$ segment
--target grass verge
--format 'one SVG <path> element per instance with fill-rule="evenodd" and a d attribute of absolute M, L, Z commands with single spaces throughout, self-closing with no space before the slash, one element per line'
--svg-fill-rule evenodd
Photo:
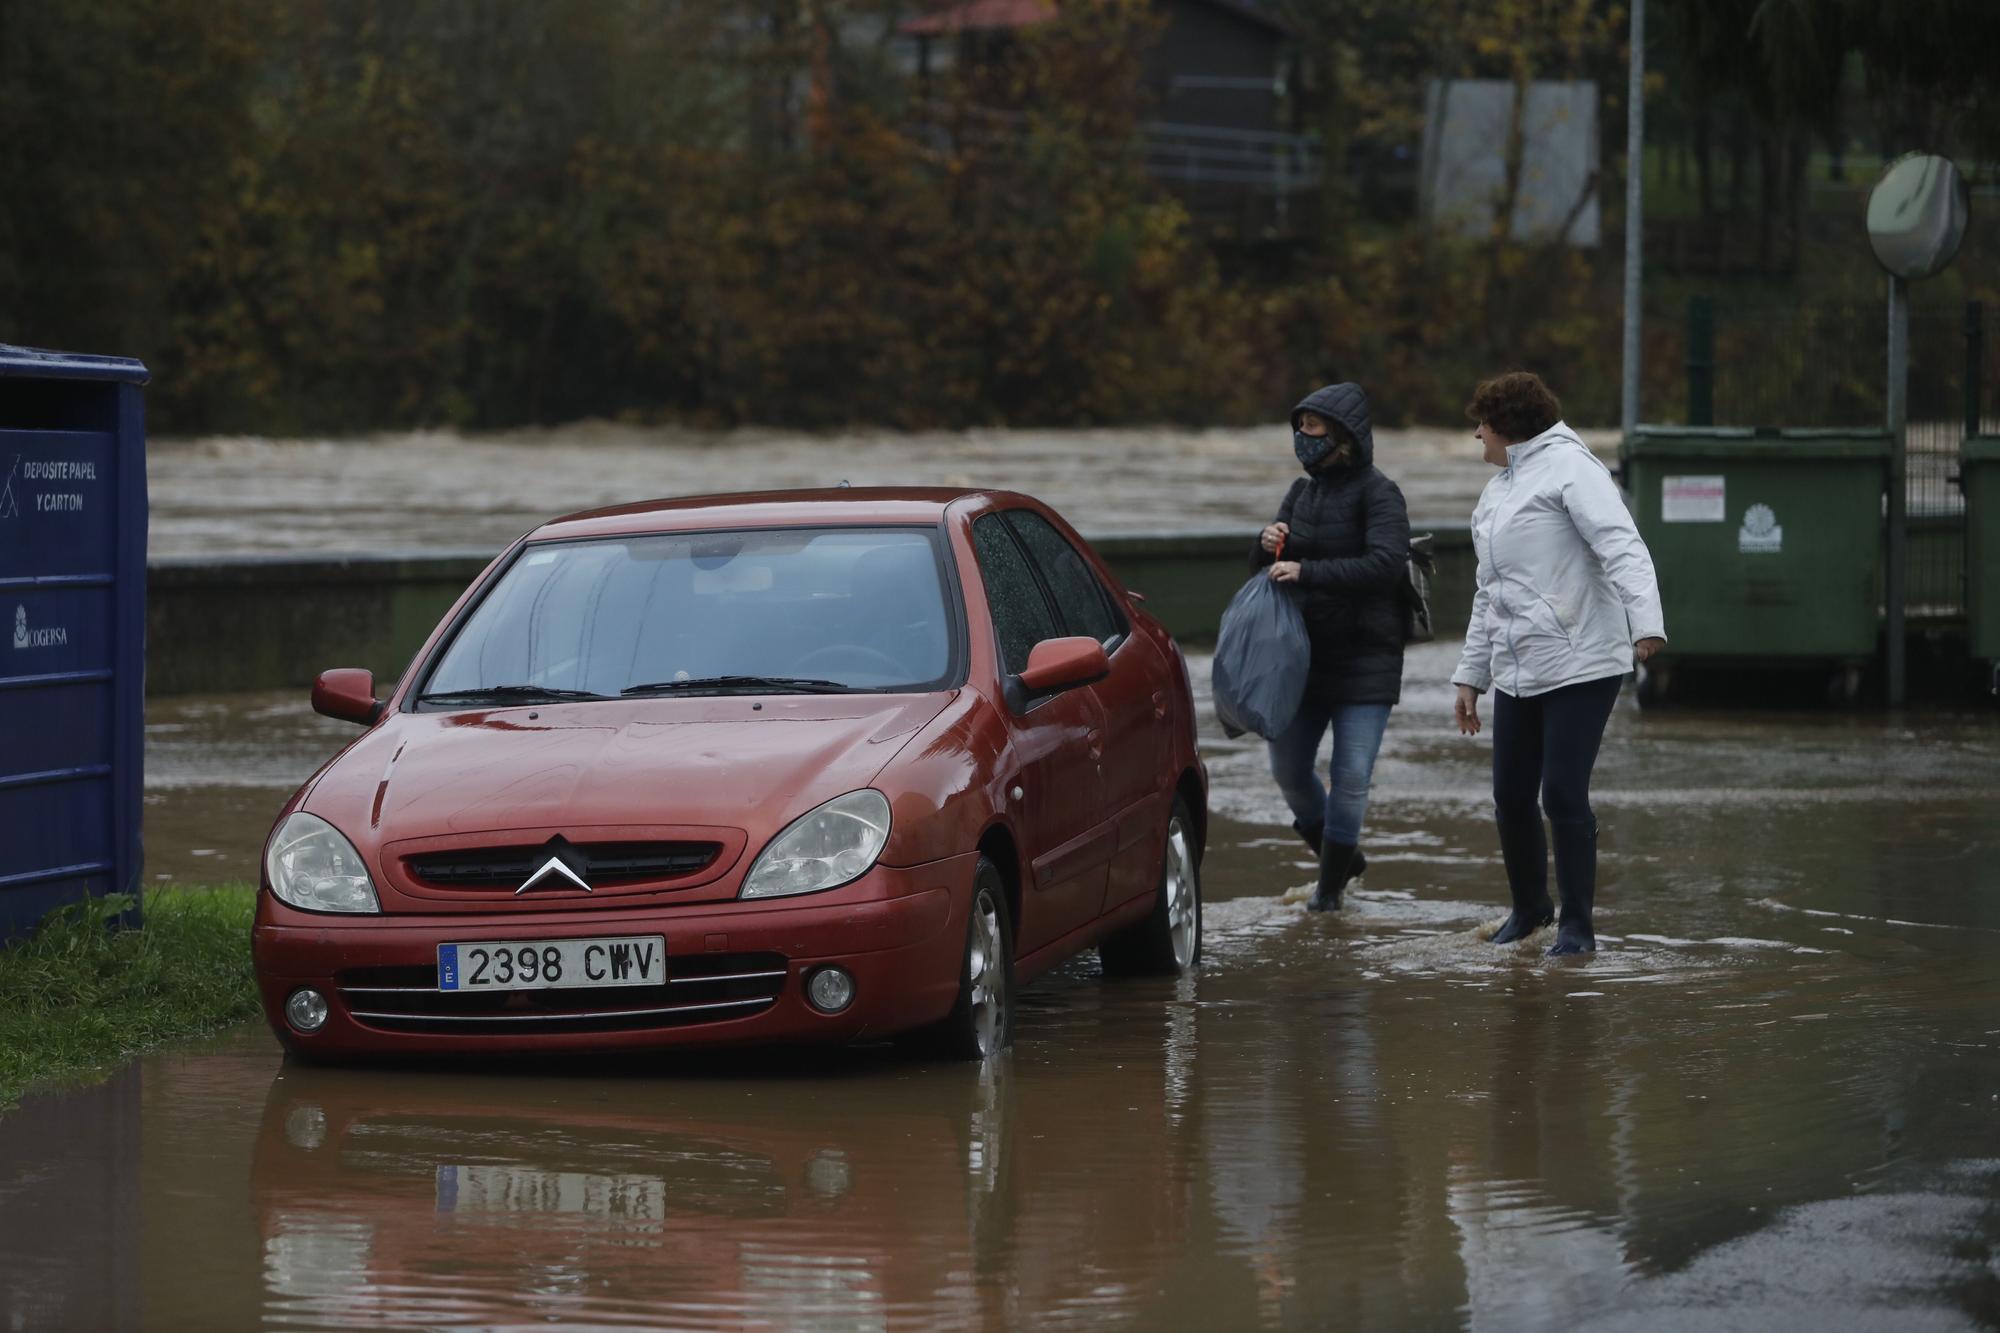
<path fill-rule="evenodd" d="M 50 914 L 35 935 L 0 949 L 0 1111 L 13 1106 L 29 1085 L 105 1071 L 139 1052 L 166 1041 L 205 1033 L 259 1013 L 248 942 L 256 889 L 248 884 L 155 891 L 146 895 L 141 929 L 112 930 L 107 922 L 131 905 L 129 897 L 119 895 L 72 904 Z"/>

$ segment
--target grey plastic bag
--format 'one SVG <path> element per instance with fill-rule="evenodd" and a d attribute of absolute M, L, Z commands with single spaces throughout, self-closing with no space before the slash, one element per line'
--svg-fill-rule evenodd
<path fill-rule="evenodd" d="M 1212 694 L 1216 711 L 1226 734 L 1233 737 L 1249 732 L 1271 740 L 1283 732 L 1295 717 L 1306 687 L 1311 651 L 1304 617 L 1288 589 L 1259 572 L 1243 585 L 1223 614 L 1213 661 Z"/>

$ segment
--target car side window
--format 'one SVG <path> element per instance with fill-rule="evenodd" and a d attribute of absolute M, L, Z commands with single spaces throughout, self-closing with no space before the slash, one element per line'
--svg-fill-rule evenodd
<path fill-rule="evenodd" d="M 1017 674 L 1025 669 L 1031 651 L 1038 642 L 1060 636 L 1053 615 L 1027 560 L 998 515 L 986 515 L 971 525 L 974 544 L 1006 671 Z"/>
<path fill-rule="evenodd" d="M 1039 515 L 1026 511 L 1011 511 L 1005 516 L 1035 562 L 1054 597 L 1067 626 L 1067 633 L 1092 637 L 1109 648 L 1127 629 L 1114 610 L 1109 594 L 1086 560 L 1063 535 Z"/>

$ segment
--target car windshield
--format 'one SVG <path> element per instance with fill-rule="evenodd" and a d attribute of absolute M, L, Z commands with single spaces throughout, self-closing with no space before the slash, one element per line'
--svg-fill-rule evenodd
<path fill-rule="evenodd" d="M 670 534 L 532 545 L 509 567 L 442 652 L 418 699 L 439 706 L 579 698 L 742 692 L 907 691 L 941 687 L 952 667 L 952 639 L 933 535 L 928 529 L 788 529 Z"/>

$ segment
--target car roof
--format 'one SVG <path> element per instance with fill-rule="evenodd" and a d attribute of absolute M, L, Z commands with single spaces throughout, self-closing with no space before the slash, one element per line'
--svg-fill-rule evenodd
<path fill-rule="evenodd" d="M 954 501 L 984 497 L 999 505 L 1032 502 L 1011 492 L 951 487 L 842 487 L 703 495 L 658 499 L 580 512 L 553 519 L 531 532 L 527 540 L 541 541 L 722 528 L 844 526 L 860 524 L 937 524 Z"/>

